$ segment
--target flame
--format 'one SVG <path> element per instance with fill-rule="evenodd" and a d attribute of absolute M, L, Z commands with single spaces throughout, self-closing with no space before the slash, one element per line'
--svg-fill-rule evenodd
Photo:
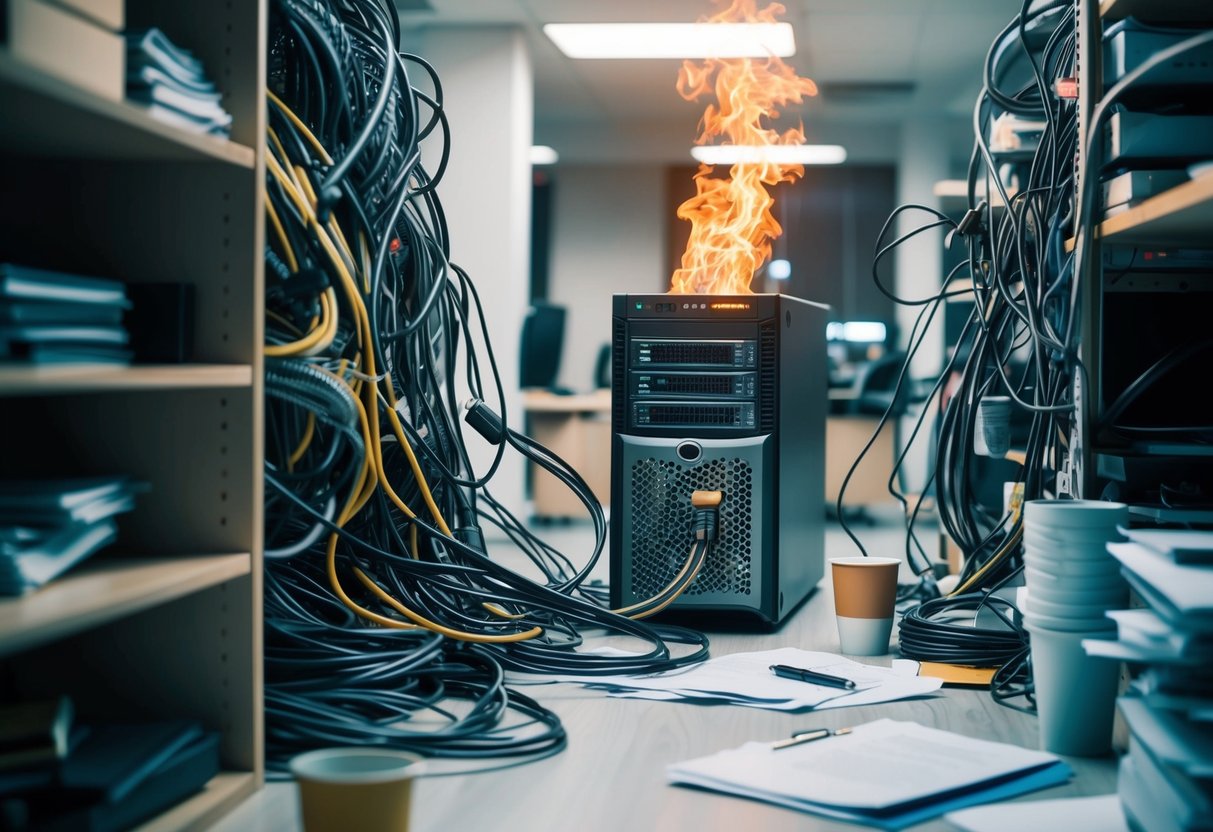
<path fill-rule="evenodd" d="M 766 188 L 781 182 L 791 182 L 803 175 L 803 166 L 758 162 L 732 165 L 727 179 L 712 178 L 712 166 L 701 164 L 694 178 L 698 192 L 679 207 L 676 216 L 692 222 L 691 234 L 679 268 L 674 272 L 670 293 L 749 294 L 752 276 L 771 254 L 771 241 L 783 232 L 770 210 L 774 202 Z M 803 127 L 791 128 L 782 133 L 762 126 L 761 120 L 778 118 L 780 107 L 818 93 L 815 82 L 798 76 L 776 56 L 761 59 L 708 59 L 701 62 L 683 61 L 675 89 L 689 102 L 714 89 L 716 101 L 706 106 L 696 144 L 706 144 L 723 137 L 725 144 L 762 146 L 805 143 Z M 758 11 L 755 0 L 731 0 L 731 5 L 705 22 L 773 23 L 786 9 L 775 2 Z"/>

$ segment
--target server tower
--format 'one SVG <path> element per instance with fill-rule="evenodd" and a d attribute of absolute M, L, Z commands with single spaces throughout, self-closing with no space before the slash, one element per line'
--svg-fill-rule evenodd
<path fill-rule="evenodd" d="M 813 589 L 824 573 L 824 430 L 827 405 L 826 306 L 778 294 L 738 295 L 618 295 L 613 298 L 611 549 L 611 604 L 617 608 L 650 598 L 668 585 L 685 562 L 692 540 L 692 491 L 721 490 L 718 540 L 695 580 L 671 605 L 670 611 L 744 614 L 776 627 Z"/>

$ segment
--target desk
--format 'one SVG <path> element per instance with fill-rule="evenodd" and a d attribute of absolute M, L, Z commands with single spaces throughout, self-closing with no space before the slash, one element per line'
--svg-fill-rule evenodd
<path fill-rule="evenodd" d="M 826 420 L 826 470 L 825 497 L 828 508 L 836 506 L 840 490 L 849 470 L 873 434 L 880 420 L 878 416 L 858 414 L 830 414 Z M 888 484 L 896 454 L 893 438 L 893 425 L 891 420 L 883 429 L 848 483 L 844 498 L 844 508 L 891 503 L 895 500 L 888 491 Z M 841 398 L 831 390 L 831 399 Z"/>
<path fill-rule="evenodd" d="M 542 390 L 523 390 L 523 405 L 528 416 L 530 436 L 571 465 L 586 481 L 604 507 L 609 504 L 610 486 L 610 421 L 611 393 L 608 388 L 584 394 L 558 395 Z M 531 464 L 532 482 L 531 491 L 535 515 L 540 518 L 587 517 L 585 508 L 570 489 L 550 474 Z"/>
<path fill-rule="evenodd" d="M 927 698 L 797 715 L 738 707 L 615 699 L 564 684 L 524 688 L 561 717 L 569 736 L 568 747 L 555 757 L 507 770 L 469 776 L 439 777 L 417 781 L 414 792 L 412 832 L 447 832 L 490 829 L 499 832 L 657 832 L 734 832 L 738 830 L 854 832 L 861 827 L 748 800 L 666 785 L 664 766 L 742 744 L 748 740 L 776 740 L 804 728 L 848 726 L 884 717 L 909 720 L 971 736 L 1037 747 L 1036 718 L 995 704 L 988 692 L 949 688 Z M 775 634 L 711 634 L 713 655 L 788 646 L 837 651 L 838 644 L 829 591 L 822 588 Z M 270 784 L 211 832 L 277 832 L 297 829 L 294 785 Z M 1025 795 L 1021 800 L 1115 793 L 1116 763 L 1110 759 L 1066 758 L 1077 774 L 1069 784 Z M 939 819 L 910 828 L 915 832 L 956 832 L 952 826 Z M 448 768 L 451 761 L 431 761 L 431 771 Z M 887 665 L 891 658 L 861 660 Z"/>

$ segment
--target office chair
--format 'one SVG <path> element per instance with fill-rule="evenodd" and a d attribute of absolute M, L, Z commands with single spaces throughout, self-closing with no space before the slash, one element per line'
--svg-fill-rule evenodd
<path fill-rule="evenodd" d="M 897 380 L 907 357 L 904 351 L 892 351 L 862 366 L 856 381 L 857 395 L 846 403 L 845 413 L 881 416 L 893 403 L 894 407 L 891 418 L 899 417 L 906 412 L 914 394 L 909 378 L 894 402 Z"/>

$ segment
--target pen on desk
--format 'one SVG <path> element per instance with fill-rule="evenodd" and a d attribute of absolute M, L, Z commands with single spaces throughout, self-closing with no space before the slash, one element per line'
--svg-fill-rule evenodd
<path fill-rule="evenodd" d="M 776 742 L 771 746 L 772 750 L 778 750 L 832 736 L 839 736 L 851 733 L 851 728 L 840 728 L 833 731 L 827 728 L 823 728 L 794 734 L 788 739 Z"/>
<path fill-rule="evenodd" d="M 852 680 L 837 676 L 822 673 L 807 669 L 797 668 L 785 665 L 771 665 L 770 670 L 777 676 L 825 686 L 853 690 L 857 684 Z"/>

